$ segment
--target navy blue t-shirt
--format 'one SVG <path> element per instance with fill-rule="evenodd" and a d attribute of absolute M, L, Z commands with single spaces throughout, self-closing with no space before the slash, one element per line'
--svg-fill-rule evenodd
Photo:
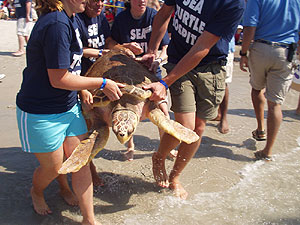
<path fill-rule="evenodd" d="M 93 48 L 98 49 L 104 49 L 106 39 L 111 36 L 109 24 L 103 12 L 98 16 L 93 18 L 89 18 L 85 13 L 81 13 L 77 14 L 76 18 L 78 19 L 79 25 L 79 29 L 83 45 L 83 47 Z M 82 65 L 81 74 L 85 74 L 90 67 L 96 60 L 96 59 L 92 57 L 88 58 L 82 57 Z"/>
<path fill-rule="evenodd" d="M 15 8 L 16 18 L 26 18 L 26 3 L 28 2 L 32 2 L 32 0 L 14 0 L 14 3 L 13 4 Z M 30 15 L 31 17 L 31 12 Z"/>
<path fill-rule="evenodd" d="M 140 45 L 144 52 L 142 55 L 146 53 L 152 30 L 152 25 L 154 17 L 157 12 L 155 9 L 147 7 L 145 12 L 143 16 L 137 20 L 133 18 L 130 12 L 130 9 L 127 9 L 116 16 L 113 24 L 111 33 L 114 40 L 121 44 L 125 43 L 136 42 Z M 160 44 L 160 47 L 169 44 L 169 37 L 167 32 L 166 32 Z M 158 66 L 157 76 L 161 78 L 161 72 Z"/>
<path fill-rule="evenodd" d="M 56 11 L 41 16 L 36 23 L 33 29 L 28 43 L 26 52 L 27 66 L 23 72 L 23 79 L 20 91 L 17 95 L 17 106 L 22 110 L 29 113 L 38 114 L 50 114 L 66 112 L 72 108 L 78 101 L 77 91 L 71 91 L 52 87 L 49 80 L 47 69 L 68 69 L 69 72 L 79 75 L 81 71 L 82 44 L 77 23 L 74 17 L 69 18 L 65 12 Z"/>
<path fill-rule="evenodd" d="M 175 6 L 175 15 L 173 21 L 172 37 L 168 49 L 168 61 L 172 63 L 177 64 L 180 60 L 190 49 L 196 42 L 198 37 L 205 31 L 207 31 L 222 38 L 211 49 L 207 56 L 200 62 L 199 66 L 215 61 L 225 59 L 228 53 L 228 46 L 230 41 L 234 34 L 243 14 L 245 6 L 245 0 L 201 0 L 197 1 L 191 0 L 165 0 L 165 4 L 169 6 Z"/>

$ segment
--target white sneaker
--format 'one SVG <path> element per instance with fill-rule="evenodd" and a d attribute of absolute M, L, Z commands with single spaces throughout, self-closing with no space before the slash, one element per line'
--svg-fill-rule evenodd
<path fill-rule="evenodd" d="M 1 80 L 7 76 L 4 74 L 0 74 L 0 80 Z"/>

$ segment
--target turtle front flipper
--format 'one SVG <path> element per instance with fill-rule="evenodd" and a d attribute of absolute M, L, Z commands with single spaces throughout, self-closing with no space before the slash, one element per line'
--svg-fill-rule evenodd
<path fill-rule="evenodd" d="M 87 138 L 81 141 L 80 143 L 75 149 L 72 153 L 70 157 L 62 164 L 62 166 L 58 172 L 60 174 L 65 174 L 78 171 L 85 165 L 91 161 L 96 155 L 99 151 L 103 149 L 107 142 L 109 135 L 109 129 L 106 125 L 102 127 L 93 131 L 91 135 Z"/>
<path fill-rule="evenodd" d="M 149 90 L 145 90 L 141 88 L 137 87 L 133 85 L 125 85 L 127 86 L 123 87 L 120 89 L 122 93 L 125 93 L 133 95 L 141 99 L 141 100 L 145 100 L 149 98 L 152 94 L 153 93 Z"/>
<path fill-rule="evenodd" d="M 173 136 L 181 142 L 186 142 L 184 143 L 190 144 L 197 141 L 200 137 L 193 131 L 192 130 L 185 127 L 179 123 L 168 118 L 167 118 L 161 110 L 157 108 L 155 108 L 148 113 L 148 117 L 151 121 L 153 123 L 156 125 L 165 132 Z"/>

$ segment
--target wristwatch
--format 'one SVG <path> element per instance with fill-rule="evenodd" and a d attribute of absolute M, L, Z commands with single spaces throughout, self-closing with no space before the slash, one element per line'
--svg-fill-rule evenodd
<path fill-rule="evenodd" d="M 239 55 L 242 56 L 247 56 L 247 52 L 245 53 L 243 53 L 240 49 Z"/>

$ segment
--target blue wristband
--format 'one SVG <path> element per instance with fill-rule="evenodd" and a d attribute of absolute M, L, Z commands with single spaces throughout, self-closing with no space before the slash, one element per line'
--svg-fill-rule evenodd
<path fill-rule="evenodd" d="M 162 79 L 158 81 L 165 86 L 166 90 L 169 88 L 165 81 L 164 82 Z"/>
<path fill-rule="evenodd" d="M 100 49 L 98 55 L 98 57 L 101 57 L 102 55 L 103 49 Z"/>
<path fill-rule="evenodd" d="M 103 78 L 103 80 L 102 84 L 100 88 L 100 90 L 103 90 L 104 89 L 107 82 L 107 79 L 105 78 Z"/>

